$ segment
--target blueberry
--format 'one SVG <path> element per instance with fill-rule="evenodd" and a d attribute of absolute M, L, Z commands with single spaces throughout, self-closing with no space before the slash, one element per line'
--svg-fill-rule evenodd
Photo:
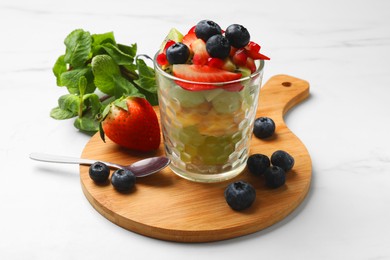
<path fill-rule="evenodd" d="M 242 181 L 238 181 L 233 183 L 229 184 L 225 190 L 224 194 L 226 201 L 230 207 L 234 210 L 240 211 L 250 207 L 253 203 L 256 197 L 256 192 L 253 186 L 246 182 Z"/>
<path fill-rule="evenodd" d="M 96 162 L 92 164 L 89 169 L 89 175 L 92 180 L 97 183 L 102 183 L 106 182 L 109 176 L 110 171 L 109 167 L 105 164 L 101 162 Z"/>
<path fill-rule="evenodd" d="M 263 175 L 267 168 L 270 167 L 270 160 L 268 156 L 261 154 L 254 154 L 248 157 L 247 164 L 248 170 L 253 174 L 257 176 Z"/>
<path fill-rule="evenodd" d="M 188 60 L 190 53 L 188 46 L 180 42 L 179 42 L 170 46 L 166 51 L 166 55 L 167 59 L 170 64 L 184 64 Z"/>
<path fill-rule="evenodd" d="M 294 159 L 291 155 L 284 151 L 280 150 L 276 151 L 271 155 L 271 161 L 272 165 L 278 166 L 284 170 L 286 172 L 290 171 L 293 168 L 295 160 Z"/>
<path fill-rule="evenodd" d="M 254 135 L 258 138 L 263 139 L 270 137 L 274 134 L 275 130 L 275 125 L 274 121 L 270 118 L 266 117 L 258 117 L 254 122 L 254 126 L 253 131 Z"/>
<path fill-rule="evenodd" d="M 129 170 L 125 169 L 117 169 L 113 174 L 111 178 L 111 182 L 115 189 L 121 192 L 127 192 L 131 190 L 134 187 L 136 179 L 134 173 Z"/>
<path fill-rule="evenodd" d="M 264 174 L 265 178 L 266 185 L 271 188 L 277 188 L 285 184 L 286 175 L 285 171 L 281 168 L 277 166 L 271 166 L 266 170 Z"/>
<path fill-rule="evenodd" d="M 203 20 L 199 22 L 198 23 L 195 28 L 195 33 L 197 37 L 198 38 L 203 39 L 206 43 L 211 36 L 222 33 L 221 30 L 220 26 L 214 22 L 209 20 Z"/>
<path fill-rule="evenodd" d="M 214 35 L 208 39 L 206 43 L 206 49 L 210 56 L 216 58 L 224 59 L 229 56 L 231 47 L 229 42 L 227 38 L 221 35 Z"/>
<path fill-rule="evenodd" d="M 250 35 L 248 31 L 244 26 L 237 24 L 232 24 L 226 29 L 225 34 L 232 46 L 236 48 L 242 48 L 246 46 L 249 43 L 250 39 Z"/>

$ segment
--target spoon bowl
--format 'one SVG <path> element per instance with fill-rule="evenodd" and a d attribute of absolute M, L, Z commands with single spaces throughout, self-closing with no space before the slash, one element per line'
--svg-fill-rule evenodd
<path fill-rule="evenodd" d="M 129 165 L 122 165 L 114 163 L 97 160 L 81 158 L 72 157 L 56 155 L 47 154 L 39 153 L 31 153 L 29 157 L 34 160 L 45 162 L 58 163 L 74 164 L 87 165 L 91 165 L 96 162 L 99 161 L 106 164 L 108 167 L 116 169 L 127 169 L 133 172 L 136 177 L 144 177 L 158 172 L 163 169 L 170 164 L 170 160 L 166 157 L 162 156 L 148 158 L 141 160 Z"/>

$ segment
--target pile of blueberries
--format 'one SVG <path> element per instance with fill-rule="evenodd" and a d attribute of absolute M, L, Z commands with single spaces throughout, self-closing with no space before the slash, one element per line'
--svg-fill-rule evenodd
<path fill-rule="evenodd" d="M 224 59 L 228 57 L 230 53 L 231 47 L 242 48 L 248 44 L 250 40 L 250 35 L 248 31 L 244 26 L 237 24 L 233 24 L 228 27 L 223 36 L 221 28 L 217 23 L 209 20 L 202 20 L 195 26 L 195 35 L 206 43 L 206 49 L 210 56 L 215 58 Z M 186 62 L 190 54 L 188 46 L 181 42 L 177 42 L 168 48 L 166 53 L 169 64 L 180 64 Z"/>
<path fill-rule="evenodd" d="M 271 158 L 263 154 L 252 154 L 247 161 L 247 169 L 253 174 L 257 176 L 264 176 L 266 186 L 270 188 L 277 188 L 283 186 L 286 180 L 286 173 L 292 169 L 294 165 L 294 159 L 288 152 L 281 150 L 276 150 L 271 156 Z M 231 208 L 238 211 L 248 208 L 252 205 L 256 197 L 256 192 L 253 186 L 243 180 L 229 184 L 224 193 L 226 201 Z M 260 117 L 255 120 L 253 132 L 255 136 L 261 139 L 266 139 L 273 136 L 275 129 L 275 123 L 271 118 L 265 117 Z"/>

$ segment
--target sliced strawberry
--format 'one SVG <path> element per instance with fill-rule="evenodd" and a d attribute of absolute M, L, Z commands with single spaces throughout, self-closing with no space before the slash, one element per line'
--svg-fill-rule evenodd
<path fill-rule="evenodd" d="M 192 26 L 188 32 L 188 34 L 192 33 L 196 33 L 195 32 L 196 25 L 193 26 L 193 28 Z"/>
<path fill-rule="evenodd" d="M 203 84 L 200 82 L 208 83 L 219 83 L 236 80 L 241 78 L 241 74 L 227 71 L 205 65 L 201 66 L 202 65 L 176 64 L 173 67 L 173 75 L 179 78 L 190 81 L 199 82 L 200 84 L 189 83 L 180 81 L 175 82 L 182 87 L 187 90 L 194 91 L 199 91 L 213 89 L 220 87 L 212 84 Z M 220 86 L 223 88 L 225 86 Z"/>
<path fill-rule="evenodd" d="M 191 28 L 190 31 L 183 37 L 182 42 L 182 43 L 186 44 L 189 48 L 191 44 L 191 43 L 196 40 L 198 39 L 196 35 L 194 30 L 196 29 L 194 27 L 193 31 Z"/>
<path fill-rule="evenodd" d="M 248 57 L 246 63 L 246 67 L 250 69 L 251 73 L 254 73 L 256 70 L 256 66 L 254 60 L 252 58 Z"/>
<path fill-rule="evenodd" d="M 245 50 L 245 51 L 249 57 L 255 60 L 270 60 L 270 58 L 258 52 Z"/>
<path fill-rule="evenodd" d="M 166 55 L 165 53 L 162 53 L 158 54 L 158 55 L 156 59 L 157 63 L 161 66 L 164 66 L 169 64 L 168 59 L 167 61 Z"/>
<path fill-rule="evenodd" d="M 232 58 L 233 61 L 236 65 L 241 66 L 245 66 L 246 64 L 247 59 L 248 55 L 247 54 L 243 48 L 239 48 L 234 54 Z"/>
<path fill-rule="evenodd" d="M 223 66 L 225 62 L 224 61 L 224 60 L 217 58 L 211 57 L 210 59 L 209 57 L 207 64 L 208 66 L 220 69 L 222 69 Z"/>
<path fill-rule="evenodd" d="M 258 53 L 260 51 L 261 47 L 260 45 L 254 42 L 250 41 L 247 46 L 244 47 L 247 51 L 254 52 Z"/>
<path fill-rule="evenodd" d="M 198 65 L 206 65 L 210 57 L 206 49 L 206 43 L 201 39 L 197 39 L 191 43 L 190 47 L 193 53 L 194 53 L 193 58 L 193 64 Z"/>
<path fill-rule="evenodd" d="M 168 40 L 164 47 L 163 52 L 166 53 L 166 50 L 172 45 L 176 43 L 176 42 L 172 40 Z"/>

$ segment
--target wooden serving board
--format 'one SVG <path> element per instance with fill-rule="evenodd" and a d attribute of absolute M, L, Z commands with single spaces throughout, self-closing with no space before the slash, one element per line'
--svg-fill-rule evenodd
<path fill-rule="evenodd" d="M 285 75 L 278 75 L 271 78 L 263 87 L 260 92 L 259 108 L 256 116 L 269 116 L 276 122 L 276 134 L 271 140 L 262 140 L 252 137 L 250 154 L 261 153 L 270 156 L 275 151 L 280 149 L 289 152 L 295 159 L 294 169 L 288 173 L 285 186 L 275 189 L 266 188 L 263 178 L 254 176 L 246 170 L 236 178 L 222 183 L 197 183 L 186 180 L 174 174 L 168 167 L 157 174 L 137 179 L 136 188 L 131 193 L 122 194 L 114 190 L 111 184 L 97 185 L 90 179 L 88 172 L 88 166 L 80 166 L 81 183 L 84 194 L 95 209 L 110 221 L 128 230 L 150 237 L 166 240 L 184 242 L 207 242 L 228 239 L 252 233 L 266 228 L 283 219 L 297 207 L 304 199 L 309 190 L 312 172 L 310 155 L 304 145 L 286 126 L 283 119 L 284 114 L 292 107 L 300 102 L 309 95 L 309 84 L 305 81 Z M 163 144 L 157 152 L 141 154 L 129 151 L 118 146 L 108 140 L 104 144 L 98 133 L 87 144 L 82 154 L 82 158 L 91 158 L 124 164 L 129 164 L 143 158 L 160 155 L 164 155 Z M 240 212 L 233 211 L 225 202 L 224 191 L 228 184 L 239 179 L 245 180 L 253 185 L 256 190 L 256 200 L 250 208 Z"/>

